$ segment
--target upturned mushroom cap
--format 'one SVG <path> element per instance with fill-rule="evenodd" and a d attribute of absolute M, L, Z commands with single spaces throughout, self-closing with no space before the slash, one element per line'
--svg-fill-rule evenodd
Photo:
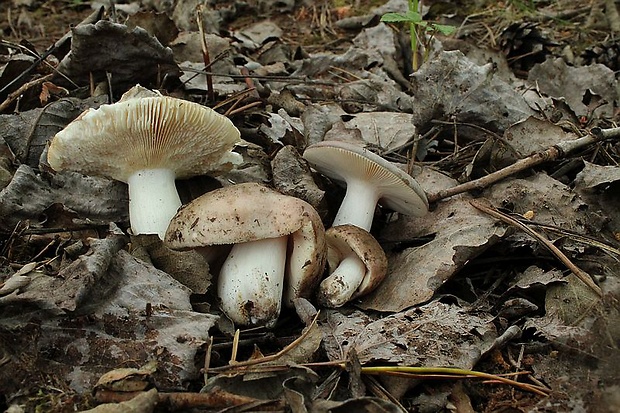
<path fill-rule="evenodd" d="M 366 271 L 361 282 L 354 292 L 348 292 L 349 300 L 368 294 L 378 286 L 387 274 L 388 261 L 384 251 L 374 237 L 365 230 L 353 225 L 342 225 L 329 228 L 326 232 L 326 238 L 328 250 L 328 267 L 331 274 L 349 254 L 354 253 L 364 265 Z M 344 304 L 340 298 L 336 296 L 340 291 L 341 286 L 335 283 L 335 289 L 329 287 L 320 289 L 318 300 L 325 305 L 332 306 L 336 302 Z"/>
<path fill-rule="evenodd" d="M 241 156 L 230 151 L 241 142 L 239 131 L 227 117 L 199 104 L 171 97 L 156 96 L 124 99 L 116 103 L 102 106 L 97 109 L 89 109 L 55 135 L 48 150 L 48 162 L 54 170 L 71 170 L 88 175 L 103 176 L 125 182 L 136 171 L 150 169 L 171 169 L 176 178 L 223 172 L 229 170 L 241 161 Z"/>
<path fill-rule="evenodd" d="M 362 147 L 344 141 L 322 141 L 308 147 L 304 152 L 303 157 L 319 172 L 331 178 L 345 183 L 352 179 L 363 180 L 375 186 L 379 193 L 379 203 L 393 210 L 407 215 L 422 216 L 428 211 L 428 202 L 424 191 L 415 179 L 378 155 Z"/>
<path fill-rule="evenodd" d="M 288 286 L 284 296 L 287 301 L 300 297 L 307 297 L 318 282 L 324 268 L 326 252 L 324 228 L 317 212 L 311 205 L 300 199 L 282 194 L 257 183 L 245 183 L 226 187 L 206 193 L 180 209 L 169 225 L 164 241 L 168 247 L 179 250 L 216 245 L 235 244 L 290 235 L 288 243 L 289 255 L 286 266 L 285 282 Z"/>

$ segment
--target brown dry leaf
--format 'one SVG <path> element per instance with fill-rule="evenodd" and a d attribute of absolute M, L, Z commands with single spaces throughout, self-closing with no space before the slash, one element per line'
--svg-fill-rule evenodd
<path fill-rule="evenodd" d="M 546 120 L 542 120 L 531 116 L 526 119 L 511 126 L 505 131 L 503 136 L 505 141 L 522 157 L 526 157 L 536 152 L 542 151 L 560 142 L 573 140 L 579 138 L 574 133 L 566 132 L 560 127 Z"/>
<path fill-rule="evenodd" d="M 66 172 L 55 174 L 49 182 L 38 175 L 28 166 L 22 164 L 15 173 L 10 183 L 0 193 L 0 227 L 12 228 L 20 221 L 29 221 L 32 227 L 43 225 L 50 227 L 53 222 L 71 222 L 75 225 L 87 223 L 93 225 L 106 225 L 110 222 L 128 222 L 128 197 L 126 185 L 117 181 L 95 177 L 88 177 L 72 172 Z M 44 213 L 55 203 L 64 207 L 55 210 L 60 216 L 49 216 Z"/>
<path fill-rule="evenodd" d="M 617 81 L 613 70 L 601 64 L 577 67 L 570 66 L 561 58 L 550 58 L 543 63 L 533 67 L 528 76 L 528 80 L 542 92 L 556 99 L 564 100 L 572 110 L 576 116 L 599 117 L 612 117 L 614 113 L 614 102 L 618 101 Z"/>
<path fill-rule="evenodd" d="M 110 371 L 102 375 L 95 386 L 94 390 L 96 391 L 100 389 L 105 390 L 109 390 L 123 392 L 132 392 L 145 390 L 151 383 L 150 377 L 157 369 L 156 363 L 150 362 L 140 368 L 121 368 Z"/>
<path fill-rule="evenodd" d="M 159 396 L 156 389 L 152 389 L 150 390 L 139 394 L 130 400 L 118 403 L 108 403 L 100 405 L 94 408 L 81 412 L 84 413 L 153 413 L 159 400 Z"/>
<path fill-rule="evenodd" d="M 475 123 L 493 131 L 502 132 L 511 125 L 534 114 L 522 96 L 509 84 L 494 74 L 493 64 L 478 65 L 469 60 L 459 51 L 442 52 L 430 59 L 412 76 L 412 85 L 415 91 L 416 101 L 429 103 L 422 105 L 414 105 L 413 112 L 415 126 L 424 129 L 432 119 L 453 119 L 457 122 Z M 475 134 L 480 134 L 476 129 Z"/>
<path fill-rule="evenodd" d="M 481 213 L 471 206 L 465 198 L 456 198 L 440 203 L 435 210 L 423 217 L 402 217 L 388 226 L 380 235 L 381 242 L 392 242 L 410 243 L 421 237 L 432 236 L 432 240 L 419 247 L 407 248 L 401 252 L 388 252 L 389 263 L 387 276 L 375 291 L 364 297 L 356 305 L 364 309 L 395 312 L 429 300 L 437 289 L 464 266 L 466 262 L 480 254 L 500 240 L 506 233 L 506 228 L 497 225 L 495 220 Z"/>
<path fill-rule="evenodd" d="M 601 186 L 608 186 L 613 183 L 620 181 L 620 167 L 611 165 L 609 166 L 603 166 L 584 161 L 584 167 L 575 178 L 575 185 L 580 188 L 585 189 L 592 189 Z"/>
<path fill-rule="evenodd" d="M 86 24 L 78 26 L 72 29 L 71 51 L 59 64 L 58 71 L 75 82 L 82 85 L 88 85 L 91 80 L 98 82 L 107 80 L 106 73 L 111 74 L 113 86 L 119 90 L 124 90 L 138 83 L 148 86 L 167 76 L 178 77 L 181 71 L 174 61 L 171 49 L 163 47 L 159 41 L 145 30 L 139 27 L 131 29 L 124 25 L 115 23 L 105 20 L 101 20 L 94 24 Z M 52 80 L 57 84 L 65 86 L 65 77 L 58 75 Z"/>
<path fill-rule="evenodd" d="M 81 393 L 91 389 L 101 374 L 121 365 L 142 365 L 154 359 L 158 367 L 152 378 L 160 388 L 182 389 L 199 374 L 194 361 L 197 350 L 208 340 L 208 331 L 215 324 L 216 316 L 194 312 L 189 301 L 191 291 L 164 273 L 132 257 L 117 246 L 114 238 L 90 243 L 95 251 L 89 256 L 84 256 L 67 267 L 64 274 L 68 279 L 46 277 L 43 284 L 33 278 L 24 293 L 12 297 L 20 312 L 12 318 L 3 318 L 0 323 L 0 335 L 3 340 L 13 335 L 27 341 L 13 340 L 9 351 L 16 355 L 3 367 L 21 372 L 15 377 L 0 376 L 0 386 L 9 396 L 19 390 L 19 383 L 30 375 L 37 377 L 52 374 L 65 382 L 74 391 Z M 31 304 L 60 313 L 58 309 L 73 308 L 76 312 L 54 318 L 49 312 L 37 311 Z"/>
<path fill-rule="evenodd" d="M 479 356 L 492 346 L 497 334 L 490 315 L 472 313 L 460 307 L 435 301 L 419 307 L 376 320 L 359 311 L 347 313 L 336 310 L 328 310 L 320 324 L 325 336 L 325 348 L 330 360 L 341 360 L 350 348 L 354 348 L 362 365 L 375 362 L 413 366 L 451 366 L 468 369 L 473 367 L 478 360 Z"/>
<path fill-rule="evenodd" d="M 345 115 L 341 116 L 341 120 L 335 123 L 329 131 L 325 135 L 324 140 L 344 140 L 358 144 L 361 146 L 368 146 L 377 148 L 379 152 L 392 150 L 401 147 L 416 136 L 416 129 L 412 122 L 412 114 L 393 112 L 373 112 L 371 113 L 361 113 L 353 115 Z"/>

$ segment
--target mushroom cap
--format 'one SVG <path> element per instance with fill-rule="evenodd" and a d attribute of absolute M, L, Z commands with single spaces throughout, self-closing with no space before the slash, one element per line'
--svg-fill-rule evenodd
<path fill-rule="evenodd" d="M 97 109 L 89 109 L 55 135 L 48 150 L 48 162 L 54 170 L 71 170 L 88 175 L 103 176 L 125 182 L 133 172 L 146 169 L 170 169 L 174 171 L 176 178 L 185 178 L 197 175 L 218 173 L 229 170 L 241 161 L 241 155 L 231 152 L 235 145 L 241 143 L 239 131 L 228 118 L 207 107 L 181 99 L 163 96 L 125 98 L 116 103 L 102 106 Z"/>
<path fill-rule="evenodd" d="M 365 148 L 344 141 L 322 141 L 306 148 L 303 157 L 319 172 L 338 181 L 345 183 L 350 179 L 362 179 L 375 186 L 380 191 L 379 203 L 393 210 L 407 215 L 422 216 L 428 212 L 428 201 L 425 193 L 415 179 L 386 160 Z"/>
<path fill-rule="evenodd" d="M 352 295 L 351 299 L 356 298 L 369 293 L 375 289 L 383 280 L 387 274 L 388 262 L 386 255 L 384 251 L 378 242 L 370 233 L 363 229 L 353 225 L 347 224 L 329 228 L 325 233 L 328 251 L 328 265 L 330 272 L 337 268 L 344 257 L 353 251 L 364 264 L 366 268 L 366 273 L 361 283 L 357 289 Z"/>
<path fill-rule="evenodd" d="M 285 281 L 289 286 L 286 296 L 288 302 L 297 297 L 307 297 L 318 282 L 324 268 L 326 252 L 325 230 L 318 214 L 312 206 L 299 198 L 283 195 L 276 191 L 256 183 L 243 183 L 211 191 L 197 198 L 190 203 L 180 208 L 168 227 L 164 241 L 169 248 L 180 250 L 214 245 L 233 244 L 289 235 L 288 256 Z"/>

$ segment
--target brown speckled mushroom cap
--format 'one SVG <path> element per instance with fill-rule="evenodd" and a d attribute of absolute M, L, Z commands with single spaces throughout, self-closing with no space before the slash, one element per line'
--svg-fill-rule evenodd
<path fill-rule="evenodd" d="M 369 293 L 377 287 L 385 277 L 387 273 L 388 261 L 385 252 L 373 236 L 365 230 L 353 225 L 347 224 L 329 228 L 326 232 L 326 238 L 328 249 L 328 266 L 331 272 L 338 267 L 343 257 L 351 251 L 361 260 L 366 268 L 366 273 L 360 285 L 352 295 L 351 299 L 362 296 Z"/>
<path fill-rule="evenodd" d="M 48 162 L 54 170 L 71 170 L 88 175 L 103 176 L 125 182 L 135 171 L 160 168 L 173 170 L 176 178 L 216 173 L 230 170 L 234 164 L 240 163 L 241 156 L 230 151 L 241 142 L 239 131 L 227 117 L 199 104 L 176 98 L 161 96 L 123 99 L 115 104 L 103 105 L 97 109 L 89 109 L 53 137 L 48 152 Z"/>
<path fill-rule="evenodd" d="M 257 183 L 244 183 L 218 189 L 201 196 L 181 208 L 171 221 L 164 239 L 165 244 L 170 248 L 179 250 L 216 245 L 235 244 L 290 235 L 285 279 L 288 286 L 284 297 L 288 302 L 297 297 L 307 297 L 320 278 L 324 268 L 326 253 L 324 227 L 316 210 L 308 203 L 300 199 L 285 195 Z"/>

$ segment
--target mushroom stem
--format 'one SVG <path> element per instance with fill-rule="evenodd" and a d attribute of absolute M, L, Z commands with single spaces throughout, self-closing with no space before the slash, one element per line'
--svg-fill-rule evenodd
<path fill-rule="evenodd" d="M 332 225 L 333 226 L 348 224 L 354 225 L 370 232 L 376 207 L 380 194 L 375 185 L 363 181 L 359 179 L 348 179 L 347 183 L 345 196 L 343 200 Z"/>
<path fill-rule="evenodd" d="M 288 236 L 246 242 L 234 245 L 221 269 L 218 280 L 218 296 L 220 297 L 222 309 L 233 322 L 242 325 L 265 325 L 270 328 L 275 324 L 280 312 L 283 288 Z"/>
<path fill-rule="evenodd" d="M 127 180 L 129 191 L 129 214 L 133 234 L 157 234 L 163 239 L 167 228 L 172 218 L 182 204 L 175 185 L 175 174 L 171 169 L 149 169 L 139 170 L 129 176 Z"/>
<path fill-rule="evenodd" d="M 351 252 L 350 254 L 346 255 L 333 272 L 326 278 L 321 283 L 319 287 L 318 298 L 319 303 L 325 306 L 335 308 L 343 305 L 350 300 L 352 296 L 361 284 L 366 273 L 366 268 L 363 262 L 357 257 L 355 253 Z"/>

